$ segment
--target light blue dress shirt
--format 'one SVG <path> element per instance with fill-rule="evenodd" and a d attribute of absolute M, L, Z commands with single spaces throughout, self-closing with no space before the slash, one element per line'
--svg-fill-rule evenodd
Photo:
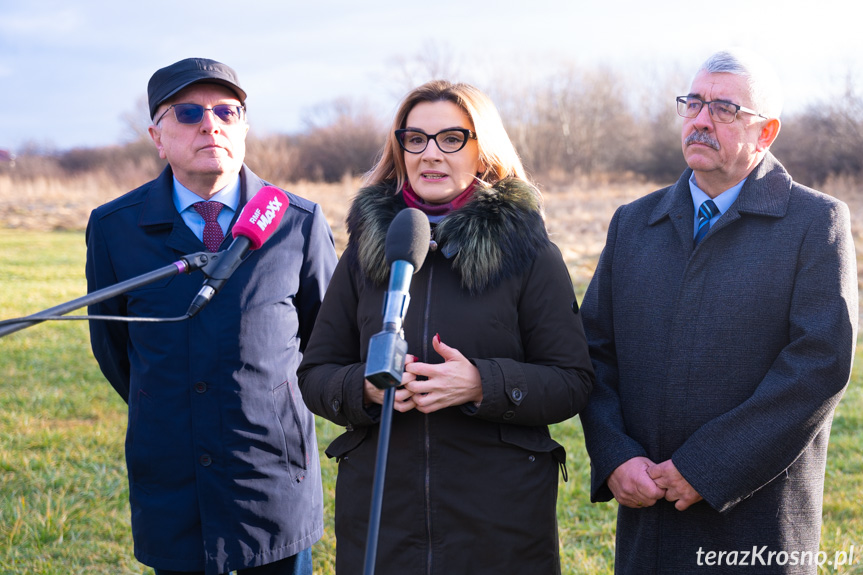
<path fill-rule="evenodd" d="M 202 216 L 191 205 L 204 200 L 184 186 L 174 177 L 173 181 L 174 185 L 173 198 L 174 204 L 186 224 L 197 237 L 202 240 L 205 222 Z M 224 235 L 228 229 L 239 204 L 240 186 L 240 179 L 238 174 L 236 180 L 216 193 L 209 201 L 219 201 L 224 205 L 217 218 Z"/>
<path fill-rule="evenodd" d="M 723 192 L 716 197 L 712 198 L 719 211 L 710 221 L 711 228 L 721 216 L 727 211 L 737 198 L 747 178 L 743 180 L 731 188 Z M 698 224 L 698 211 L 702 203 L 711 198 L 701 189 L 697 185 L 694 172 L 689 180 L 690 190 L 694 207 L 694 216 L 693 239 L 697 232 Z"/>

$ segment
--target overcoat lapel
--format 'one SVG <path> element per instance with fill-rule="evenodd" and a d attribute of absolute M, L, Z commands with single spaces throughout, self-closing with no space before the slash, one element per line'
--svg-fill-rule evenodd
<path fill-rule="evenodd" d="M 687 254 L 692 251 L 692 241 L 694 225 L 694 212 L 689 185 L 689 181 L 692 171 L 687 169 L 681 177 L 661 199 L 652 212 L 648 220 L 648 225 L 653 226 L 668 218 L 674 227 L 676 234 Z"/>
<path fill-rule="evenodd" d="M 792 181 L 775 157 L 769 152 L 747 179 L 737 199 L 709 230 L 707 237 L 719 232 L 741 218 L 741 214 L 747 214 L 770 217 L 784 217 L 787 211 Z M 692 249 L 692 238 L 694 227 L 694 211 L 689 184 L 692 170 L 688 168 L 656 206 L 649 218 L 648 225 L 655 225 L 667 217 L 674 226 L 682 244 Z"/>
<path fill-rule="evenodd" d="M 206 250 L 202 241 L 198 239 L 185 223 L 173 204 L 173 174 L 169 165 L 152 184 L 144 202 L 138 224 L 150 234 L 163 230 L 170 230 L 165 241 L 166 246 L 182 254 L 188 254 Z M 226 249 L 232 240 L 231 231 L 245 204 L 266 184 L 244 165 L 240 174 L 241 182 L 240 201 L 220 249 Z"/>

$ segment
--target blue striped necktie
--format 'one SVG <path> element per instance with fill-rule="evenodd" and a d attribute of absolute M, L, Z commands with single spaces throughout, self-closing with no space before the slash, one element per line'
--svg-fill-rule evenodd
<path fill-rule="evenodd" d="M 708 199 L 700 205 L 698 212 L 699 213 L 698 226 L 694 239 L 694 247 L 698 245 L 701 240 L 705 237 L 710 227 L 710 220 L 720 212 L 712 200 Z"/>

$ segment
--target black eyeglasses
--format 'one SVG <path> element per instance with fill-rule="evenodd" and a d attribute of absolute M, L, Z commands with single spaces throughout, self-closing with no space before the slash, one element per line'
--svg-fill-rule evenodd
<path fill-rule="evenodd" d="M 184 103 L 171 105 L 159 118 L 154 124 L 158 125 L 167 113 L 173 109 L 177 121 L 182 124 L 194 125 L 202 122 L 205 111 L 212 111 L 216 117 L 222 124 L 231 125 L 239 123 L 242 119 L 245 108 L 239 105 L 217 105 L 210 108 L 206 108 L 198 104 Z"/>
<path fill-rule="evenodd" d="M 441 152 L 446 153 L 454 153 L 459 151 L 466 146 L 468 139 L 476 139 L 476 134 L 471 130 L 460 128 L 450 128 L 431 135 L 418 130 L 403 129 L 395 130 L 396 137 L 402 149 L 406 152 L 414 154 L 422 153 L 427 147 L 429 140 L 434 140 Z"/>
<path fill-rule="evenodd" d="M 681 96 L 676 98 L 678 114 L 685 118 L 693 118 L 697 117 L 704 105 L 707 105 L 709 112 L 715 121 L 722 123 L 732 123 L 737 116 L 738 112 L 743 112 L 763 118 L 770 119 L 756 111 L 730 102 L 720 100 L 710 101 L 705 101 L 700 98 L 693 96 Z"/>

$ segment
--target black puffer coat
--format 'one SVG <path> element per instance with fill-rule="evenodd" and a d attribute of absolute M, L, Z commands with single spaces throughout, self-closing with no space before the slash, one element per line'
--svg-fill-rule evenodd
<path fill-rule="evenodd" d="M 403 325 L 409 352 L 425 363 L 443 362 L 430 343 L 435 334 L 470 359 L 482 374 L 483 400 L 478 408 L 471 404 L 425 415 L 417 411 L 394 413 L 375 571 L 378 575 L 483 574 L 520 573 L 549 574 L 560 573 L 556 516 L 558 468 L 564 464 L 565 449 L 551 438 L 547 425 L 571 418 L 585 405 L 594 377 L 570 278 L 559 251 L 548 239 L 537 202 L 524 183 L 507 179 L 493 188 L 480 188 L 469 203 L 440 222 L 433 232 L 437 245 L 412 280 L 410 305 Z M 389 272 L 385 259 L 385 235 L 391 220 L 406 204 L 392 188 L 381 186 L 361 190 L 348 215 L 350 243 L 335 271 L 299 371 L 300 386 L 307 405 L 315 413 L 347 428 L 326 451 L 339 462 L 336 498 L 337 572 L 341 575 L 362 573 L 381 410 L 363 407 L 363 379 L 369 338 L 382 329 L 382 306 Z"/>

